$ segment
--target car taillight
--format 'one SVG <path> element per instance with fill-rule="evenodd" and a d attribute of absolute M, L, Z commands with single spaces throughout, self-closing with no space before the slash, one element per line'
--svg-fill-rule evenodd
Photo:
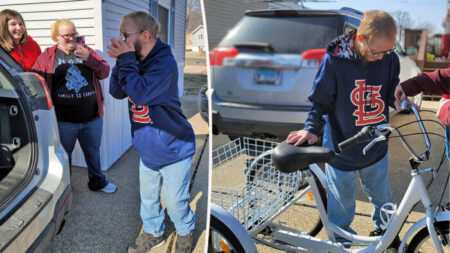
<path fill-rule="evenodd" d="M 312 49 L 305 51 L 302 55 L 302 67 L 307 67 L 318 68 L 321 62 L 322 57 L 323 57 L 326 52 L 326 50 L 324 49 Z"/>
<path fill-rule="evenodd" d="M 223 59 L 226 58 L 234 58 L 237 54 L 238 56 L 239 51 L 235 48 L 218 47 L 211 51 L 210 54 L 210 65 L 213 66 L 222 66 L 223 64 Z"/>
<path fill-rule="evenodd" d="M 45 94 L 47 102 L 48 108 L 49 110 L 52 109 L 53 105 L 52 98 L 51 100 L 51 95 L 48 88 L 46 84 L 46 82 L 43 77 L 36 73 L 33 73 L 40 81 L 43 87 Z"/>

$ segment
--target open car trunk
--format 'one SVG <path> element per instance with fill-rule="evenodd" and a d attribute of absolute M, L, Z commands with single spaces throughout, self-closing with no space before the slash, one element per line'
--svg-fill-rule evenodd
<path fill-rule="evenodd" d="M 28 184 L 35 172 L 37 156 L 37 143 L 36 132 L 33 121 L 31 97 L 37 94 L 35 89 L 30 89 L 30 83 L 27 84 L 26 79 L 34 74 L 22 72 L 22 69 L 13 60 L 3 56 L 6 52 L 1 49 L 0 54 L 1 58 L 0 63 L 0 212 L 4 210 L 8 205 Z"/>

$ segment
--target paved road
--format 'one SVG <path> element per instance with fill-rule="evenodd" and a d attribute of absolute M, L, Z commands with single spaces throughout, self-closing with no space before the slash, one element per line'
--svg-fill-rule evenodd
<path fill-rule="evenodd" d="M 130 148 L 105 174 L 108 180 L 118 185 L 118 191 L 112 195 L 98 192 L 92 192 L 87 189 L 87 169 L 78 167 L 74 168 L 71 178 L 73 191 L 73 202 L 72 209 L 68 215 L 64 229 L 53 241 L 46 252 L 97 252 L 126 252 L 127 245 L 133 241 L 140 231 L 142 225 L 139 216 L 139 190 L 138 171 L 139 157 L 134 148 Z M 207 135 L 207 127 L 198 114 L 196 96 L 184 96 L 182 100 L 183 110 L 193 126 L 196 133 L 197 152 L 193 160 L 193 173 L 190 205 L 196 214 L 195 246 L 194 252 L 204 252 L 208 187 L 208 162 Z M 159 248 L 157 252 L 170 252 L 171 246 L 175 245 L 174 227 L 166 215 L 166 228 L 169 239 L 165 245 Z"/>
<path fill-rule="evenodd" d="M 408 161 L 409 156 L 398 138 L 391 138 L 389 145 L 389 165 L 390 163 L 389 175 L 392 193 L 394 202 L 399 204 L 411 180 L 410 171 L 410 167 Z M 359 235 L 368 235 L 373 229 L 373 224 L 370 217 L 372 210 L 371 206 L 361 189 L 359 182 L 357 184 L 356 202 L 357 200 L 356 215 L 352 227 Z M 285 226 L 298 227 L 306 221 L 311 220 L 313 216 L 317 217 L 317 213 L 316 209 L 305 210 L 299 211 L 299 207 L 291 206 L 283 214 L 278 217 L 276 221 L 284 223 Z M 442 194 L 449 167 L 448 161 L 445 161 L 442 165 L 440 172 L 430 188 L 433 204 L 437 203 Z M 444 143 L 442 138 L 435 135 L 430 135 L 432 146 L 432 153 L 430 162 L 421 165 L 421 168 L 436 167 L 442 156 Z M 424 217 L 424 210 L 420 203 L 409 217 L 400 234 L 401 238 L 412 225 L 414 221 Z M 395 126 L 399 126 L 415 119 L 412 115 L 398 114 L 391 119 L 390 123 Z M 418 152 L 423 151 L 424 147 L 424 142 L 422 136 L 411 136 L 406 138 Z M 442 127 L 432 122 L 426 122 L 425 126 L 428 132 L 443 135 Z M 229 141 L 228 137 L 223 135 L 213 136 L 213 150 Z M 419 130 L 417 123 L 400 129 L 403 134 L 412 133 L 417 133 Z M 422 109 L 426 109 L 437 110 L 437 102 L 424 101 L 422 105 Z M 263 245 L 257 244 L 258 252 L 281 252 Z M 434 113 L 423 112 L 421 116 L 425 119 L 436 120 Z M 328 238 L 322 228 L 322 230 L 318 237 L 324 239 Z M 429 172 L 425 177 L 426 184 L 432 178 Z M 443 200 L 449 200 L 448 187 Z"/>

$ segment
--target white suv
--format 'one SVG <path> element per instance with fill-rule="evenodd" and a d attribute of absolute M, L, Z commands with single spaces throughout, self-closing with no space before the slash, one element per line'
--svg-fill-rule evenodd
<path fill-rule="evenodd" d="M 43 78 L 36 74 L 25 72 L 0 46 L 0 211 L 0 252 L 42 252 L 64 223 L 64 216 L 70 209 L 72 200 L 68 157 L 59 140 L 59 135 L 52 100 Z"/>

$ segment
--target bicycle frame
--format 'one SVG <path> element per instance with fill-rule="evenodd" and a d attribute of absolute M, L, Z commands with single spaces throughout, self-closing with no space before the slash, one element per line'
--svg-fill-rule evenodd
<path fill-rule="evenodd" d="M 414 224 L 407 232 L 403 239 L 399 248 L 399 252 L 402 252 L 405 247 L 406 243 L 412 235 L 426 226 L 430 237 L 437 252 L 444 252 L 435 227 L 435 222 L 450 221 L 450 212 L 437 212 L 437 209 L 433 208 L 430 196 L 421 174 L 427 172 L 436 172 L 436 168 L 418 169 L 417 165 L 424 161 L 428 160 L 431 152 L 429 139 L 417 110 L 413 107 L 411 108 L 419 122 L 420 127 L 425 139 L 426 149 L 422 154 L 418 155 L 407 142 L 396 128 L 388 124 L 377 126 L 376 133 L 378 137 L 374 139 L 368 144 L 364 150 L 365 152 L 378 141 L 385 141 L 388 132 L 395 132 L 400 136 L 402 141 L 411 157 L 410 161 L 412 168 L 411 174 L 412 178 L 408 187 L 398 207 L 392 214 L 388 222 L 387 228 L 382 236 L 360 236 L 352 234 L 340 228 L 336 225 L 329 221 L 326 209 L 321 193 L 317 184 L 321 184 L 325 190 L 327 188 L 326 177 L 317 164 L 310 164 L 307 170 L 306 169 L 309 186 L 301 191 L 303 192 L 289 200 L 283 207 L 263 222 L 261 227 L 270 226 L 272 231 L 270 240 L 259 238 L 257 233 L 261 231 L 260 228 L 248 233 L 254 240 L 274 248 L 289 251 L 335 252 L 363 252 L 361 253 L 381 252 L 387 248 L 398 234 L 416 203 L 421 202 L 425 208 L 425 217 Z M 310 236 L 300 231 L 270 222 L 292 204 L 307 194 L 311 190 L 318 209 L 323 226 L 327 234 L 328 240 L 324 240 Z M 355 250 L 346 249 L 344 244 L 335 242 L 335 234 L 347 239 L 352 242 L 348 245 L 366 246 L 367 247 Z M 249 168 L 256 166 L 258 160 L 273 152 L 273 150 L 269 150 L 258 156 L 251 164 Z M 236 226 L 241 225 L 236 222 Z"/>
<path fill-rule="evenodd" d="M 420 200 L 426 209 L 426 225 L 429 231 L 437 252 L 444 252 L 438 239 L 436 231 L 433 225 L 435 219 L 440 218 L 436 221 L 446 220 L 450 220 L 450 212 L 442 212 L 435 214 L 432 206 L 430 197 L 423 180 L 421 173 L 435 170 L 429 169 L 415 170 L 411 173 L 412 179 L 404 196 L 398 208 L 393 214 L 386 231 L 384 235 L 371 237 L 354 235 L 340 228 L 328 220 L 328 216 L 324 207 L 314 176 L 319 178 L 324 177 L 322 171 L 311 168 L 318 165 L 312 164 L 308 171 L 308 180 L 321 217 L 322 222 L 330 240 L 334 240 L 334 233 L 351 241 L 357 243 L 353 245 L 369 245 L 368 247 L 357 250 L 351 250 L 347 249 L 340 243 L 324 240 L 301 234 L 297 234 L 287 231 L 277 231 L 272 234 L 278 240 L 294 246 L 298 250 L 309 250 L 315 252 L 359 252 L 363 253 L 370 252 L 381 252 L 386 249 L 398 233 L 414 205 Z M 409 236 L 403 239 L 401 249 L 403 249 Z"/>

